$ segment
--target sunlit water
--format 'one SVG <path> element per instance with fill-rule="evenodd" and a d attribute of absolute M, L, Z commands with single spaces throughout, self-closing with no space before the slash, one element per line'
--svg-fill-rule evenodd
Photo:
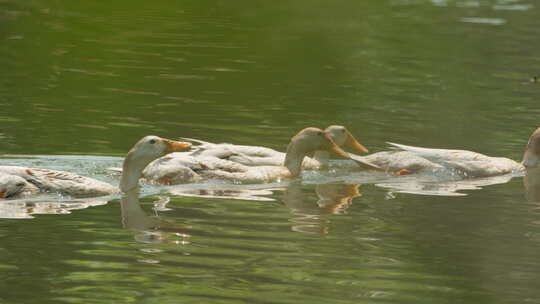
<path fill-rule="evenodd" d="M 205 1 L 135 1 L 127 2 L 0 0 L 0 117 L 1 163 L 72 171 L 117 185 L 118 177 L 106 169 L 119 166 L 128 148 L 142 136 L 150 133 L 169 138 L 184 136 L 212 141 L 267 146 L 283 151 L 291 136 L 306 126 L 346 125 L 364 145 L 374 152 L 386 149 L 385 141 L 439 148 L 459 148 L 519 160 L 530 133 L 538 126 L 538 85 L 528 81 L 540 73 L 538 4 L 533 1 L 505 0 L 467 1 L 433 0 L 241 2 Z M 536 303 L 540 302 L 540 222 L 538 184 L 532 176 L 515 175 L 460 181 L 337 170 L 305 173 L 301 180 L 254 186 L 203 184 L 164 187 L 143 183 L 140 195 L 77 200 L 52 194 L 1 203 L 0 212 L 0 303 Z"/>

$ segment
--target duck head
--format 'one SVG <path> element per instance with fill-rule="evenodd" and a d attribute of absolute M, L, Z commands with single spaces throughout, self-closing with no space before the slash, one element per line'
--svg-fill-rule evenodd
<path fill-rule="evenodd" d="M 307 154 L 319 150 L 323 150 L 333 152 L 345 158 L 350 158 L 349 155 L 336 145 L 329 135 L 320 129 L 311 127 L 302 130 L 293 137 L 288 145 L 284 164 L 289 170 L 293 177 L 300 175 L 302 161 Z"/>
<path fill-rule="evenodd" d="M 336 125 L 332 125 L 328 127 L 324 131 L 334 142 L 334 143 L 341 147 L 346 146 L 358 152 L 365 153 L 369 153 L 368 149 L 358 142 L 356 138 L 343 126 Z"/>
<path fill-rule="evenodd" d="M 540 161 L 540 127 L 534 131 L 530 137 L 528 142 L 523 156 L 522 165 L 528 169 L 532 168 L 539 167 Z"/>
<path fill-rule="evenodd" d="M 28 183 L 24 178 L 15 175 L 7 174 L 0 174 L 0 198 L 9 198 L 14 196 L 24 191 Z"/>
<path fill-rule="evenodd" d="M 324 131 L 334 142 L 334 143 L 340 147 L 348 147 L 358 152 L 367 153 L 368 151 L 363 145 L 359 143 L 353 135 L 343 126 L 333 125 L 328 127 Z M 315 151 L 314 157 L 322 166 L 326 166 L 328 164 L 330 157 L 330 153 L 326 151 Z"/>
<path fill-rule="evenodd" d="M 140 140 L 133 146 L 124 159 L 123 167 L 123 171 L 120 183 L 120 189 L 122 192 L 126 192 L 137 187 L 139 178 L 141 177 L 143 169 L 152 161 L 169 153 L 188 151 L 191 147 L 191 143 L 185 142 L 180 142 L 162 138 L 155 136 L 146 136 Z"/>

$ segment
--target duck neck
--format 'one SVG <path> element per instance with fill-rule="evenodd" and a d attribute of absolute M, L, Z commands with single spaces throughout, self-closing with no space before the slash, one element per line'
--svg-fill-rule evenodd
<path fill-rule="evenodd" d="M 307 153 L 292 143 L 291 142 L 287 148 L 284 165 L 290 172 L 292 177 L 296 177 L 300 175 L 301 171 L 302 165 L 303 160 Z"/>
<path fill-rule="evenodd" d="M 314 153 L 314 157 L 313 158 L 319 162 L 321 166 L 327 166 L 330 158 L 330 153 L 327 151 L 319 150 Z"/>
<path fill-rule="evenodd" d="M 128 153 L 123 163 L 122 177 L 120 183 L 120 190 L 123 192 L 127 192 L 135 189 L 138 185 L 139 178 L 141 177 L 144 169 L 148 163 L 146 162 L 137 161 L 137 160 L 132 154 Z"/>

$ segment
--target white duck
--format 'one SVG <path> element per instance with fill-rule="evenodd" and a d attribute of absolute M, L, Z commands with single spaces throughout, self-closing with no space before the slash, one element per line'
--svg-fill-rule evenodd
<path fill-rule="evenodd" d="M 196 151 L 189 153 L 192 156 L 211 156 L 232 161 L 241 164 L 249 166 L 279 166 L 283 164 L 285 159 L 286 154 L 269 148 L 257 146 L 237 145 L 225 143 L 216 144 L 200 140 L 188 138 L 182 138 L 185 140 L 192 141 L 199 144 Z M 358 152 L 366 153 L 369 151 L 343 126 L 333 125 L 326 128 L 324 131 L 337 145 L 341 147 L 345 146 L 353 149 Z M 328 151 L 320 150 L 315 152 L 313 158 L 305 157 L 302 165 L 303 169 L 307 169 L 311 170 L 318 169 L 327 165 L 331 154 Z M 172 157 L 179 156 L 184 157 L 184 155 L 172 154 L 167 157 Z"/>
<path fill-rule="evenodd" d="M 119 189 L 107 183 L 68 172 L 36 168 L 31 168 L 16 166 L 0 166 L 0 183 L 5 189 L 3 197 L 10 197 L 25 192 L 23 189 L 31 193 L 44 192 L 54 192 L 75 197 L 93 197 L 119 193 Z M 128 153 L 123 162 L 123 171 L 120 183 L 120 190 L 125 192 L 138 187 L 138 181 L 142 174 L 143 169 L 152 161 L 168 153 L 190 150 L 191 143 L 174 141 L 154 136 L 146 136 L 137 142 Z"/>
<path fill-rule="evenodd" d="M 502 157 L 491 157 L 475 152 L 463 150 L 437 149 L 425 148 L 389 143 L 392 146 L 399 149 L 399 151 L 390 151 L 380 152 L 365 156 L 350 155 L 352 159 L 359 161 L 366 161 L 374 164 L 388 171 L 395 171 L 399 174 L 406 174 L 420 172 L 424 172 L 429 173 L 433 172 L 449 174 L 453 176 L 470 177 L 485 177 L 524 172 L 525 168 L 529 168 L 538 167 L 540 160 L 540 128 L 538 128 L 530 137 L 521 163 Z"/>
<path fill-rule="evenodd" d="M 319 150 L 332 151 L 343 157 L 348 158 L 348 154 L 338 147 L 325 132 L 317 128 L 305 128 L 292 138 L 289 144 L 284 158 L 279 165 L 270 165 L 248 166 L 231 160 L 219 158 L 214 155 L 209 156 L 201 155 L 194 156 L 176 153 L 159 159 L 151 163 L 143 173 L 145 178 L 166 184 L 178 184 L 213 179 L 245 184 L 274 182 L 286 178 L 293 178 L 300 175 L 302 168 L 302 164 L 307 154 Z"/>
<path fill-rule="evenodd" d="M 0 198 L 2 199 L 6 198 L 10 198 L 18 196 L 24 193 L 36 192 L 37 188 L 33 185 L 29 183 L 21 177 L 15 175 L 0 173 Z"/>

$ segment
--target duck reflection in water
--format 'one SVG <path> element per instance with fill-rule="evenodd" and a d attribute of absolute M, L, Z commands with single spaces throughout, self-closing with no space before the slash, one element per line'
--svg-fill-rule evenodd
<path fill-rule="evenodd" d="M 315 190 L 318 199 L 315 205 L 307 199 L 300 182 L 296 182 L 290 184 L 285 191 L 283 199 L 284 203 L 296 217 L 289 219 L 295 224 L 292 228 L 293 231 L 302 232 L 324 234 L 330 233 L 327 226 L 329 220 L 320 217 L 322 215 L 344 213 L 347 208 L 351 205 L 354 198 L 361 196 L 358 184 L 336 184 L 332 183 L 316 185 Z"/>
<path fill-rule="evenodd" d="M 85 209 L 91 207 L 103 205 L 107 204 L 107 200 L 93 199 L 64 200 L 30 199 L 18 199 L 20 200 L 5 201 L 0 204 L 0 218 L 7 219 L 25 219 L 34 218 L 34 215 L 49 214 L 70 214 L 73 210 Z"/>
<path fill-rule="evenodd" d="M 316 186 L 316 192 L 319 199 L 317 204 L 321 209 L 321 214 L 335 214 L 344 213 L 345 211 L 352 203 L 353 198 L 362 196 L 359 190 L 359 184 L 321 184 Z"/>
<path fill-rule="evenodd" d="M 302 183 L 298 181 L 283 185 L 273 185 L 269 188 L 239 185 L 218 184 L 204 188 L 195 185 L 187 187 L 174 187 L 168 190 L 168 193 L 180 196 L 225 199 L 235 199 L 251 201 L 275 201 L 274 191 L 283 192 L 283 203 L 296 216 L 289 220 L 297 224 L 292 227 L 293 231 L 325 234 L 329 232 L 325 226 L 329 222 L 320 215 L 344 213 L 347 208 L 351 205 L 354 198 L 361 196 L 358 184 L 340 184 L 332 183 L 315 185 L 316 200 L 311 199 L 313 192 L 309 191 L 302 187 Z M 130 223 L 124 220 L 124 226 L 128 228 L 148 231 L 152 228 L 160 225 L 155 223 L 156 218 L 149 218 L 136 202 L 137 196 L 132 194 L 122 197 L 122 211 L 127 217 L 136 219 L 138 223 Z M 166 222 L 164 227 L 172 227 Z M 166 210 L 165 205 L 159 208 Z M 186 227 L 176 226 L 182 228 Z"/>
<path fill-rule="evenodd" d="M 121 206 L 122 224 L 124 228 L 135 232 L 135 239 L 140 242 L 149 243 L 164 243 L 180 245 L 185 245 L 189 244 L 188 238 L 191 236 L 185 231 L 192 226 L 180 225 L 165 221 L 157 215 L 148 215 L 142 208 L 139 199 L 139 193 L 138 189 L 133 189 L 123 194 L 120 202 Z M 163 199 L 156 201 L 154 205 L 154 211 L 158 211 L 159 209 L 163 209 Z"/>
<path fill-rule="evenodd" d="M 524 177 L 524 184 L 526 195 L 527 200 L 531 202 L 540 202 L 540 168 L 530 168 L 532 169 L 527 169 L 526 174 Z"/>

